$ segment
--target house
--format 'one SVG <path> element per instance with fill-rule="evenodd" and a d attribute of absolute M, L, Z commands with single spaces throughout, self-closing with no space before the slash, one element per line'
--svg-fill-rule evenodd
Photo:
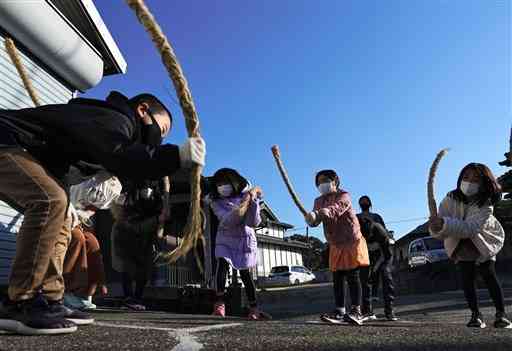
<path fill-rule="evenodd" d="M 125 73 L 127 65 L 122 55 L 94 5 L 92 0 L 44 0 L 39 1 L 0 1 L 0 109 L 14 109 L 32 107 L 33 104 L 24 87 L 19 76 L 4 47 L 5 38 L 9 37 L 13 39 L 21 57 L 22 62 L 37 93 L 43 104 L 65 103 L 79 92 L 83 92 L 97 85 L 104 76 Z M 15 251 L 15 233 L 18 231 L 22 216 L 4 203 L 0 201 L 0 285 L 6 285 L 11 262 Z"/>
<path fill-rule="evenodd" d="M 303 265 L 303 252 L 309 247 L 305 243 L 297 241 L 291 241 L 285 237 L 286 231 L 294 227 L 289 224 L 280 221 L 267 203 L 263 201 L 261 207 L 261 214 L 262 220 L 261 227 L 256 229 L 258 245 L 258 265 L 253 274 L 254 277 L 268 277 L 273 266 L 288 265 Z"/>

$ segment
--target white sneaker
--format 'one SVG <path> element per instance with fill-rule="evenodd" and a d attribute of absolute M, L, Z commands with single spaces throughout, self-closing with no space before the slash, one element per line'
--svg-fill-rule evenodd
<path fill-rule="evenodd" d="M 67 307 L 77 310 L 81 310 L 85 308 L 85 304 L 84 304 L 82 299 L 71 293 L 65 293 L 63 299 L 63 304 Z"/>
<path fill-rule="evenodd" d="M 81 300 L 83 304 L 85 307 L 82 309 L 87 310 L 93 310 L 97 309 L 97 305 L 88 300 Z"/>

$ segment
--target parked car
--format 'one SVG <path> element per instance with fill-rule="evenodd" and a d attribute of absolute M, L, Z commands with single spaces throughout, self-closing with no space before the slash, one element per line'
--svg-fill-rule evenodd
<path fill-rule="evenodd" d="M 303 266 L 286 266 L 277 266 L 272 268 L 269 277 L 265 281 L 265 286 L 276 286 L 297 285 L 307 283 L 313 281 L 315 278 L 315 276 L 310 270 Z"/>
<path fill-rule="evenodd" d="M 441 261 L 448 260 L 448 256 L 446 250 L 445 250 L 443 241 L 438 240 L 431 237 L 422 237 L 424 238 L 417 239 L 413 241 L 409 244 L 408 257 L 408 263 L 410 268 L 412 268 L 432 263 Z"/>

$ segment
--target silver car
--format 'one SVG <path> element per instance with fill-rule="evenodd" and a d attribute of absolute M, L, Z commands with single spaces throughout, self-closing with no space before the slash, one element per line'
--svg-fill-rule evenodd
<path fill-rule="evenodd" d="M 408 261 L 409 267 L 413 268 L 431 263 L 443 261 L 448 260 L 448 256 L 446 250 L 445 250 L 443 241 L 438 240 L 431 237 L 422 237 L 424 238 L 417 239 L 413 241 L 409 244 L 408 257 Z"/>

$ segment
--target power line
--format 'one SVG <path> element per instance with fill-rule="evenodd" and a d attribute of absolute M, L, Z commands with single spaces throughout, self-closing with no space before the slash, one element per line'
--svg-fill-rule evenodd
<path fill-rule="evenodd" d="M 391 221 L 385 222 L 388 224 L 402 223 L 409 222 L 422 221 L 428 219 L 428 217 L 417 217 L 419 218 L 415 218 L 400 220 Z"/>

